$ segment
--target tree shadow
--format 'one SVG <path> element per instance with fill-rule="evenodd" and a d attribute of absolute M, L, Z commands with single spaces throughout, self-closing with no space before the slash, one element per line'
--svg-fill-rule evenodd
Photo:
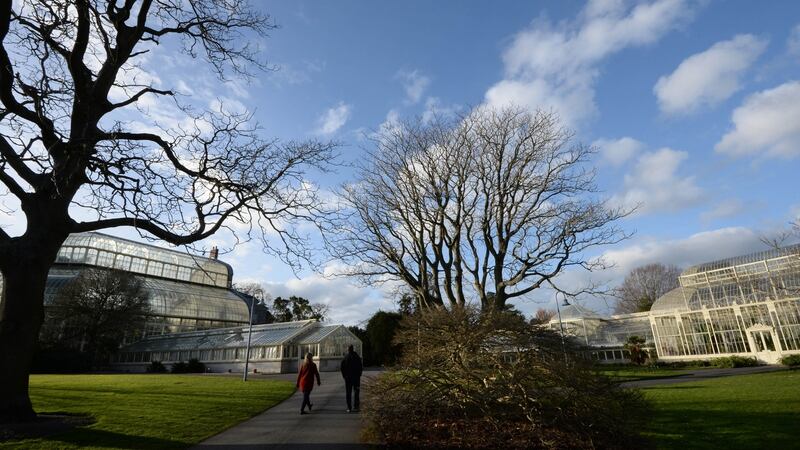
<path fill-rule="evenodd" d="M 49 412 L 42 414 L 38 414 L 34 420 L 27 422 L 5 423 L 0 423 L 0 442 L 36 438 L 41 438 L 62 433 L 68 432 L 78 427 L 88 426 L 95 422 L 94 417 L 90 416 L 64 412 Z"/>
<path fill-rule="evenodd" d="M 262 449 L 273 450 L 301 450 L 308 449 L 313 450 L 317 449 L 322 450 L 360 450 L 381 449 L 387 447 L 370 444 L 352 444 L 314 443 L 284 443 L 280 444 L 243 444 L 233 445 L 229 444 L 211 445 L 198 445 L 192 449 L 222 449 L 245 450 L 258 450 Z"/>
<path fill-rule="evenodd" d="M 746 412 L 736 411 L 716 411 L 712 409 L 678 408 L 659 412 L 656 419 L 651 423 L 645 435 L 649 438 L 656 440 L 659 448 L 674 449 L 696 448 L 701 449 L 715 449 L 724 446 L 727 450 L 761 448 L 795 448 L 797 444 L 796 435 L 796 414 L 789 412 L 750 411 Z"/>
<path fill-rule="evenodd" d="M 133 435 L 103 430 L 88 428 L 84 428 L 66 433 L 48 437 L 46 440 L 55 443 L 71 444 L 80 447 L 97 447 L 127 449 L 133 448 L 164 449 L 184 448 L 188 447 L 187 442 L 153 437 Z"/>

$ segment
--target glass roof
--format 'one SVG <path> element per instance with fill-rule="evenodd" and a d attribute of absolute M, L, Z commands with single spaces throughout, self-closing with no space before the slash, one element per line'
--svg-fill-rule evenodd
<path fill-rule="evenodd" d="M 678 287 L 668 292 L 656 300 L 651 307 L 650 311 L 654 313 L 665 312 L 671 312 L 688 311 L 689 309 L 684 296 L 684 289 L 689 297 L 694 293 L 695 289 Z"/>
<path fill-rule="evenodd" d="M 179 350 L 198 350 L 242 347 L 246 345 L 248 326 L 243 327 L 223 328 L 184 333 L 176 333 L 148 338 L 125 347 L 123 350 L 127 352 Z M 282 345 L 292 343 L 318 343 L 328 334 L 341 326 L 324 326 L 314 320 L 304 321 L 254 325 L 251 340 L 251 346 L 261 346 Z M 308 338 L 312 336 L 320 338 L 316 341 L 310 342 Z M 318 333 L 322 329 L 326 329 L 326 333 Z"/>
<path fill-rule="evenodd" d="M 219 260 L 195 255 L 94 232 L 70 234 L 61 247 L 55 263 L 90 265 L 113 268 L 147 275 L 220 287 L 230 287 L 233 272 L 231 266 Z"/>
<path fill-rule="evenodd" d="M 689 275 L 726 268 L 754 263 L 787 256 L 800 258 L 800 244 L 796 244 L 780 248 L 733 257 L 705 263 L 690 267 L 683 272 L 682 275 Z"/>
<path fill-rule="evenodd" d="M 328 326 L 323 326 L 319 327 L 314 331 L 310 334 L 302 336 L 298 343 L 301 344 L 311 344 L 320 342 L 335 331 L 340 328 L 342 328 L 342 325 L 332 325 Z"/>
<path fill-rule="evenodd" d="M 562 320 L 573 320 L 577 319 L 598 318 L 602 318 L 597 313 L 589 309 L 584 307 L 577 304 L 572 304 L 561 308 L 561 316 Z M 556 321 L 559 318 L 555 317 Z"/>

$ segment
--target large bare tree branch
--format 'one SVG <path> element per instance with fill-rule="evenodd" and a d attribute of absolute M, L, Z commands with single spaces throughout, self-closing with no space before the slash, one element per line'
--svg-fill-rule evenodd
<path fill-rule="evenodd" d="M 28 373 L 42 316 L 46 277 L 62 243 L 70 233 L 131 226 L 147 237 L 187 246 L 224 229 L 231 230 L 235 242 L 259 238 L 264 249 L 296 267 L 312 259 L 311 245 L 302 224 L 323 232 L 329 207 L 321 200 L 308 172 L 328 171 L 335 156 L 333 143 L 287 142 L 264 138 L 251 113 L 231 110 L 222 105 L 209 108 L 210 99 L 182 99 L 175 95 L 177 80 L 149 75 L 145 54 L 172 50 L 171 41 L 186 50 L 181 55 L 203 60 L 219 79 L 248 78 L 253 71 L 267 68 L 254 44 L 275 26 L 246 0 L 30 0 L 0 2 L 0 194 L 19 199 L 19 210 L 11 212 L 27 225 L 24 232 L 0 230 L 0 368 L 0 422 L 31 418 L 33 412 L 27 392 Z M 165 101 L 157 107 L 170 112 L 168 120 L 149 116 L 142 103 L 149 95 Z M 96 219 L 76 220 L 69 214 L 79 208 L 95 213 Z"/>

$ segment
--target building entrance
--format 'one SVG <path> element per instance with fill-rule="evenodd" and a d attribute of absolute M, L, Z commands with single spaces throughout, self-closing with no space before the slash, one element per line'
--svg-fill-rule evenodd
<path fill-rule="evenodd" d="M 769 327 L 758 327 L 755 329 L 750 328 L 749 332 L 752 349 L 755 352 L 758 359 L 770 364 L 773 364 L 778 362 L 780 355 L 776 348 L 773 330 Z"/>

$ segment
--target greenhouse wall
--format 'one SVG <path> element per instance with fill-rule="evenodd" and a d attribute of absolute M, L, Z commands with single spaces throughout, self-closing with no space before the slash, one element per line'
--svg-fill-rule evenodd
<path fill-rule="evenodd" d="M 312 353 L 320 371 L 339 371 L 339 364 L 349 345 L 353 345 L 356 352 L 362 353 L 362 342 L 343 325 L 327 325 L 312 320 L 293 322 L 255 325 L 249 338 L 251 343 L 248 369 L 262 373 L 285 373 L 296 372 L 306 353 Z M 131 372 L 145 372 L 151 363 L 158 360 L 168 368 L 173 364 L 194 359 L 204 363 L 208 372 L 240 372 L 244 370 L 247 351 L 248 326 L 187 333 L 178 333 L 145 339 L 122 348 L 112 362 L 112 367 L 117 370 Z"/>

